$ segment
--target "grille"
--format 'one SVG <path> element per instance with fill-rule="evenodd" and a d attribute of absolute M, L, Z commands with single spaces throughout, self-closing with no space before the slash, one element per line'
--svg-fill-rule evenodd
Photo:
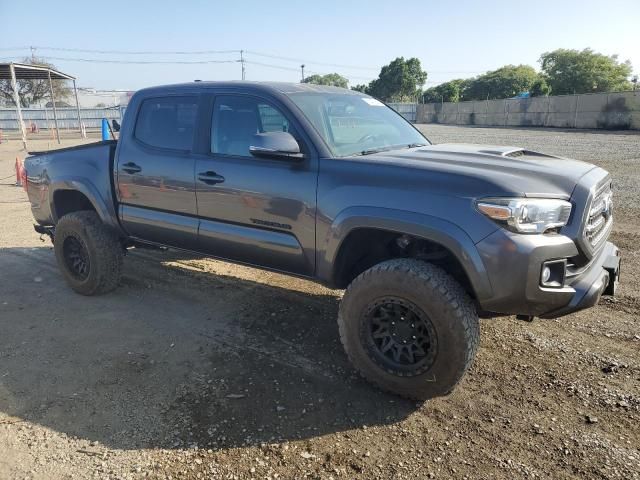
<path fill-rule="evenodd" d="M 609 181 L 597 191 L 590 207 L 584 232 L 585 238 L 592 248 L 596 248 L 606 239 L 606 235 L 613 220 L 613 209 L 611 183 Z"/>

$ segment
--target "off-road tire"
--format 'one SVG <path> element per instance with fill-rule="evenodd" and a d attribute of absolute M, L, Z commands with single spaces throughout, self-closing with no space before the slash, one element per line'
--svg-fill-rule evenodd
<path fill-rule="evenodd" d="M 478 316 L 473 302 L 458 282 L 438 266 L 412 259 L 394 259 L 375 265 L 358 276 L 348 287 L 341 302 L 338 319 L 341 341 L 352 363 L 366 379 L 383 390 L 416 400 L 425 400 L 450 393 L 471 365 L 478 347 L 480 334 Z M 390 370 L 378 361 L 363 336 L 368 309 L 381 298 L 395 297 L 416 306 L 428 316 L 437 340 L 437 351 L 432 362 L 413 375 L 403 375 Z"/>
<path fill-rule="evenodd" d="M 87 296 L 103 294 L 112 291 L 118 286 L 123 262 L 123 250 L 116 233 L 104 225 L 96 213 L 92 211 L 77 211 L 63 216 L 58 222 L 55 229 L 54 250 L 58 265 L 66 281 L 75 292 Z M 79 242 L 86 249 L 89 267 L 86 278 L 80 279 L 68 265 L 64 250 L 65 241 L 70 238 Z"/>

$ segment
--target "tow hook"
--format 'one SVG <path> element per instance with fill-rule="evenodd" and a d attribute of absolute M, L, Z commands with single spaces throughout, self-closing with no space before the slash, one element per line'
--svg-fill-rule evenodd
<path fill-rule="evenodd" d="M 518 314 L 517 316 L 516 314 L 516 319 L 519 320 L 528 322 L 532 322 L 533 321 L 535 317 L 532 315 L 528 315 Z"/>

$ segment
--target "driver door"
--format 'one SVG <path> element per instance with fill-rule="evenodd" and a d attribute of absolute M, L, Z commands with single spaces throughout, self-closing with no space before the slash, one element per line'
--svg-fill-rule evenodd
<path fill-rule="evenodd" d="M 225 94 L 212 97 L 212 106 L 209 151 L 196 159 L 196 193 L 199 219 L 198 249 L 217 257 L 305 276 L 313 275 L 315 267 L 315 219 L 318 160 L 305 145 L 301 144 L 301 150 L 306 153 L 305 158 L 292 160 L 253 157 L 248 150 L 254 134 L 272 131 L 288 131 L 298 139 L 295 128 L 283 109 L 261 97 L 238 94 Z"/>

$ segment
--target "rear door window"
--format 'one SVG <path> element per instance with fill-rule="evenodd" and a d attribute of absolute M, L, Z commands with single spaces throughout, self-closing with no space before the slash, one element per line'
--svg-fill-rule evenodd
<path fill-rule="evenodd" d="M 179 97 L 151 98 L 143 101 L 137 118 L 134 136 L 145 144 L 153 147 L 173 150 L 190 151 L 192 147 L 198 107 L 197 96 L 183 96 Z"/>

